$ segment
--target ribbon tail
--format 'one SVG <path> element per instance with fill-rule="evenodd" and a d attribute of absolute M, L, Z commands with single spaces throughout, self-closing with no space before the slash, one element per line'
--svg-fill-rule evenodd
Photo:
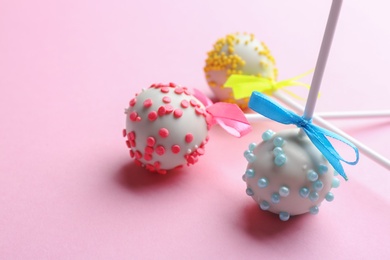
<path fill-rule="evenodd" d="M 199 90 L 195 88 L 193 90 L 193 96 L 199 100 L 205 107 L 208 107 L 212 105 L 213 103 L 204 93 Z"/>
<path fill-rule="evenodd" d="M 315 128 L 317 132 L 319 132 L 323 134 L 325 136 L 327 136 L 334 139 L 342 142 L 353 149 L 355 153 L 355 160 L 353 161 L 348 161 L 344 159 L 340 156 L 339 160 L 340 160 L 350 165 L 356 165 L 359 161 L 359 151 L 357 147 L 351 142 L 345 138 L 335 133 L 328 130 L 315 125 L 311 125 L 311 127 Z"/>
<path fill-rule="evenodd" d="M 348 180 L 342 165 L 341 165 L 340 161 L 344 162 L 351 165 L 355 165 L 359 160 L 359 154 L 358 150 L 355 145 L 350 142 L 344 138 L 334 133 L 327 130 L 314 125 L 307 125 L 304 129 L 305 132 L 314 145 L 318 148 L 336 171 L 346 180 Z M 355 161 L 350 162 L 342 158 L 329 141 L 326 136 L 333 138 L 346 144 L 354 149 L 356 158 Z"/>
<path fill-rule="evenodd" d="M 245 135 L 251 131 L 251 127 L 245 116 L 242 112 L 240 108 L 235 104 L 226 103 L 222 102 L 218 102 L 205 109 L 213 118 L 215 123 L 219 124 L 222 128 L 230 134 L 237 137 L 241 137 Z"/>
<path fill-rule="evenodd" d="M 230 76 L 224 84 L 224 88 L 232 88 L 235 99 L 240 99 L 249 97 L 253 91 L 265 92 L 273 89 L 273 83 L 270 79 L 253 76 L 245 75 L 237 75 L 235 74 Z"/>

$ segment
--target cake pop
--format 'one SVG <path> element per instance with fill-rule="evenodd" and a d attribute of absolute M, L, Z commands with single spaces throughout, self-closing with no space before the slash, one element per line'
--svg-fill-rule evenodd
<path fill-rule="evenodd" d="M 286 221 L 293 215 L 297 215 L 309 212 L 313 214 L 318 214 L 320 203 L 325 199 L 331 202 L 334 197 L 330 189 L 339 185 L 339 180 L 333 177 L 333 171 L 348 180 L 340 161 L 353 165 L 359 161 L 359 152 L 355 145 L 343 137 L 323 128 L 316 126 L 311 122 L 322 78 L 342 1 L 334 0 L 331 9 L 312 84 L 304 113 L 302 117 L 284 108 L 265 95 L 258 92 L 253 92 L 249 102 L 249 107 L 255 111 L 275 121 L 285 124 L 295 124 L 299 129 L 288 130 L 276 133 L 269 130 L 262 134 L 263 142 L 258 145 L 252 143 L 244 154 L 248 164 L 243 180 L 247 183 L 246 193 L 256 201 L 262 210 L 268 210 L 279 215 L 281 221 Z M 354 161 L 348 161 L 342 158 L 334 148 L 327 137 L 340 141 L 354 149 L 356 157 Z"/>
<path fill-rule="evenodd" d="M 230 133 L 239 137 L 250 131 L 250 126 L 245 117 L 238 106 L 233 104 L 219 103 L 213 104 L 198 90 L 197 95 L 205 104 L 194 97 L 188 88 L 179 86 L 173 83 L 168 84 L 154 84 L 149 88 L 143 91 L 130 100 L 129 107 L 125 110 L 126 118 L 126 129 L 123 129 L 123 136 L 127 138 L 126 143 L 129 149 L 130 155 L 140 165 L 151 171 L 164 174 L 170 169 L 181 168 L 184 164 L 191 165 L 198 161 L 198 157 L 205 153 L 205 146 L 209 139 L 208 132 L 211 126 L 217 123 Z"/>
<path fill-rule="evenodd" d="M 280 123 L 297 125 L 300 129 L 289 129 L 278 133 L 268 130 L 262 134 L 263 141 L 259 144 L 250 144 L 244 155 L 248 163 L 243 179 L 247 184 L 246 193 L 258 203 L 261 209 L 270 211 L 279 215 L 280 219 L 284 221 L 288 220 L 290 216 L 302 214 L 307 212 L 318 214 L 320 204 L 323 200 L 332 201 L 334 197 L 331 188 L 338 188 L 340 181 L 333 175 L 339 175 L 348 180 L 340 161 L 353 165 L 358 162 L 359 154 L 356 146 L 346 139 L 332 132 L 314 125 L 311 121 L 297 115 L 291 111 L 285 109 L 268 97 L 258 92 L 254 92 L 249 102 L 249 107 L 259 113 Z M 340 156 L 326 137 L 334 138 L 346 144 L 354 149 L 356 157 L 355 161 L 346 161 Z"/>
<path fill-rule="evenodd" d="M 218 100 L 226 102 L 236 103 L 241 107 L 246 108 L 249 96 L 243 98 L 237 99 L 232 95 L 232 91 L 228 88 L 223 87 L 228 77 L 234 74 L 252 75 L 274 81 L 277 77 L 277 70 L 275 66 L 275 60 L 265 43 L 258 41 L 253 34 L 239 33 L 234 34 L 230 34 L 220 39 L 214 44 L 214 48 L 208 54 L 204 70 L 208 84 Z"/>

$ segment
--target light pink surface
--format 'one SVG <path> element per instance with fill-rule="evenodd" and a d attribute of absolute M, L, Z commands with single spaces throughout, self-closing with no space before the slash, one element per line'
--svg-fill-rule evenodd
<path fill-rule="evenodd" d="M 282 224 L 275 215 L 263 213 L 245 193 L 245 185 L 241 178 L 246 166 L 242 153 L 251 141 L 260 141 L 260 134 L 268 128 L 281 129 L 285 127 L 269 122 L 256 125 L 252 133 L 240 140 L 229 136 L 218 127 L 213 127 L 205 155 L 195 166 L 164 176 L 150 174 L 135 166 L 129 158 L 121 133 L 124 123 L 123 109 L 135 92 L 155 82 L 174 82 L 210 92 L 205 83 L 202 70 L 206 53 L 216 39 L 228 33 L 239 31 L 251 32 L 267 43 L 276 59 L 281 79 L 292 77 L 314 67 L 331 1 L 133 1 L 2 1 L 0 6 L 0 259 L 7 259 L 248 259 L 306 259 L 386 259 L 390 254 L 388 243 L 390 236 L 390 172 L 363 156 L 357 167 L 345 166 L 350 180 L 335 191 L 335 202 L 324 202 L 317 216 L 304 215 Z M 384 1 L 356 1 L 345 1 L 330 56 L 317 111 L 341 111 L 365 109 L 388 109 L 390 92 L 388 82 L 390 59 L 389 5 Z M 389 157 L 389 120 L 361 121 L 334 121 L 350 134 Z M 340 149 L 348 155 L 349 150 Z"/>

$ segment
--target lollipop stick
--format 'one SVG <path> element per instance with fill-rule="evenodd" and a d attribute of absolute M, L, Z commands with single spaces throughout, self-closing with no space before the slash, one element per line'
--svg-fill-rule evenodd
<path fill-rule="evenodd" d="M 324 112 L 316 113 L 316 115 L 322 118 L 327 119 L 362 119 L 383 118 L 390 117 L 390 110 L 385 110 L 381 111 L 357 111 L 335 112 Z M 245 114 L 245 116 L 249 122 L 253 123 L 256 122 L 264 120 L 268 120 L 268 118 L 256 113 L 252 114 Z"/>
<path fill-rule="evenodd" d="M 349 135 L 332 124 L 328 122 L 322 118 L 314 114 L 313 120 L 319 125 L 344 137 L 356 145 L 361 152 L 374 161 L 385 168 L 390 170 L 390 160 L 373 150 L 354 138 Z M 305 111 L 301 105 L 297 103 L 282 92 L 277 91 L 274 92 L 274 96 L 295 110 L 301 112 Z"/>
<path fill-rule="evenodd" d="M 314 114 L 314 110 L 316 103 L 326 65 L 332 42 L 338 19 L 342 3 L 342 0 L 333 0 L 328 19 L 325 31 L 320 50 L 315 69 L 313 77 L 312 82 L 303 116 L 306 120 L 310 120 Z"/>
<path fill-rule="evenodd" d="M 377 110 L 379 111 L 355 111 L 335 112 L 325 112 L 317 113 L 315 114 L 323 118 L 330 119 L 344 119 L 348 118 L 352 119 L 377 118 L 383 118 L 390 117 L 390 110 L 385 110 L 381 111 Z"/>

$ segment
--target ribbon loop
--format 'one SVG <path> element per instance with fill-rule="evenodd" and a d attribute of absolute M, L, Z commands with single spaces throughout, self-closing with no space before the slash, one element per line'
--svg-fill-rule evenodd
<path fill-rule="evenodd" d="M 232 74 L 227 80 L 224 85 L 225 88 L 232 88 L 234 97 L 236 99 L 240 99 L 250 97 L 251 93 L 255 91 L 261 92 L 265 94 L 270 95 L 274 92 L 279 89 L 284 91 L 291 96 L 298 99 L 304 99 L 291 91 L 287 90 L 286 87 L 295 86 L 306 87 L 304 88 L 310 89 L 310 85 L 297 80 L 304 77 L 313 72 L 313 70 L 308 71 L 290 79 L 280 81 L 276 81 L 272 79 L 250 75 Z"/>
<path fill-rule="evenodd" d="M 319 150 L 329 162 L 336 171 L 346 180 L 348 179 L 340 162 L 341 161 L 351 165 L 357 164 L 359 160 L 359 152 L 357 147 L 353 143 L 341 136 L 333 132 L 313 124 L 312 121 L 299 116 L 293 112 L 282 107 L 282 106 L 263 94 L 255 91 L 252 94 L 249 101 L 249 108 L 273 120 L 283 124 L 293 124 L 302 129 L 311 141 Z M 355 153 L 355 161 L 348 161 L 341 157 L 332 145 L 327 137 L 329 137 L 342 142 L 352 148 Z"/>
<path fill-rule="evenodd" d="M 208 121 L 209 125 L 219 124 L 222 128 L 230 134 L 237 137 L 241 137 L 245 135 L 251 131 L 251 127 L 244 114 L 240 108 L 235 104 L 220 102 L 214 103 L 206 96 L 200 91 L 194 88 L 194 95 L 197 99 L 203 103 L 206 108 L 207 113 L 212 117 Z"/>

